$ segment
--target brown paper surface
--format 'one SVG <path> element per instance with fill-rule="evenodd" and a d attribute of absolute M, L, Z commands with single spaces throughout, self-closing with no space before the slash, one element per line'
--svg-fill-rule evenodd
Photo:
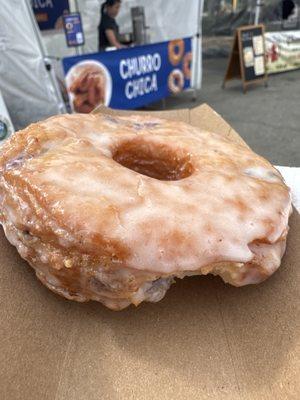
<path fill-rule="evenodd" d="M 221 279 L 209 276 L 186 278 L 173 285 L 163 300 L 157 304 L 144 303 L 137 308 L 133 307 L 120 312 L 114 312 L 95 302 L 83 304 L 68 301 L 55 295 L 39 283 L 31 269 L 8 243 L 1 228 L 0 231 L 0 400 L 131 400 L 165 399 L 270 400 L 300 399 L 300 301 L 299 297 L 300 275 L 300 217 L 295 211 L 290 221 L 291 228 L 288 241 L 288 248 L 281 267 L 270 279 L 260 285 L 235 288 L 224 284 Z M 163 114 L 169 118 L 189 121 L 205 129 L 215 131 L 241 140 L 232 128 L 206 105 L 192 111 L 184 110 Z"/>

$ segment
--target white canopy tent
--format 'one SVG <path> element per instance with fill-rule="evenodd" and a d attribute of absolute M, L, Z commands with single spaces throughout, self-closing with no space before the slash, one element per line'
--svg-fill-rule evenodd
<path fill-rule="evenodd" d="M 57 88 L 55 79 L 45 66 L 43 50 L 43 44 L 40 42 L 38 29 L 30 11 L 28 0 L 0 0 L 0 14 L 1 18 L 0 31 L 0 89 L 14 125 L 16 129 L 22 128 L 32 122 L 65 111 L 64 103 Z"/>

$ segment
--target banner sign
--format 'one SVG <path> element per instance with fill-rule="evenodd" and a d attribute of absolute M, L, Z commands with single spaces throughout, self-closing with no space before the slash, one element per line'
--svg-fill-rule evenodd
<path fill-rule="evenodd" d="M 265 39 L 267 63 L 267 69 L 269 74 L 272 73 L 282 72 L 296 69 L 300 68 L 300 31 L 290 31 L 286 32 L 267 32 L 265 35 Z"/>
<path fill-rule="evenodd" d="M 66 78 L 66 84 L 72 108 L 75 112 L 88 113 L 101 104 L 118 109 L 133 109 L 141 107 L 166 97 L 172 93 L 177 94 L 191 86 L 192 48 L 191 38 L 186 38 L 165 42 L 113 51 L 63 58 L 63 65 Z"/>
<path fill-rule="evenodd" d="M 62 17 L 65 13 L 70 13 L 69 0 L 31 0 L 32 5 L 34 13 L 40 29 L 42 30 L 61 29 L 63 28 L 63 24 Z"/>
<path fill-rule="evenodd" d="M 70 47 L 75 47 L 84 45 L 84 35 L 82 25 L 81 17 L 80 13 L 70 13 L 72 14 L 67 14 L 63 16 L 65 34 L 66 36 L 67 46 Z"/>

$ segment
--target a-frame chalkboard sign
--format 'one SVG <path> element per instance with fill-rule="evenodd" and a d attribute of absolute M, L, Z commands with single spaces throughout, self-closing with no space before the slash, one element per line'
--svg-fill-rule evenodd
<path fill-rule="evenodd" d="M 248 86 L 254 83 L 264 83 L 266 87 L 267 85 L 266 58 L 264 36 L 264 24 L 256 25 L 244 26 L 237 29 L 235 33 L 233 45 L 223 83 L 223 88 L 225 88 L 226 82 L 232 79 L 241 79 L 243 84 L 243 91 L 246 92 Z"/>

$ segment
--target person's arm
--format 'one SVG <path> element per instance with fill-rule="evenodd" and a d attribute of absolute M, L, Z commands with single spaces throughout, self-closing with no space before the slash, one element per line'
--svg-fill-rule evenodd
<path fill-rule="evenodd" d="M 113 29 L 106 29 L 105 32 L 107 38 L 111 46 L 116 47 L 118 49 L 119 49 L 126 47 L 122 45 L 117 39 L 115 33 Z"/>

